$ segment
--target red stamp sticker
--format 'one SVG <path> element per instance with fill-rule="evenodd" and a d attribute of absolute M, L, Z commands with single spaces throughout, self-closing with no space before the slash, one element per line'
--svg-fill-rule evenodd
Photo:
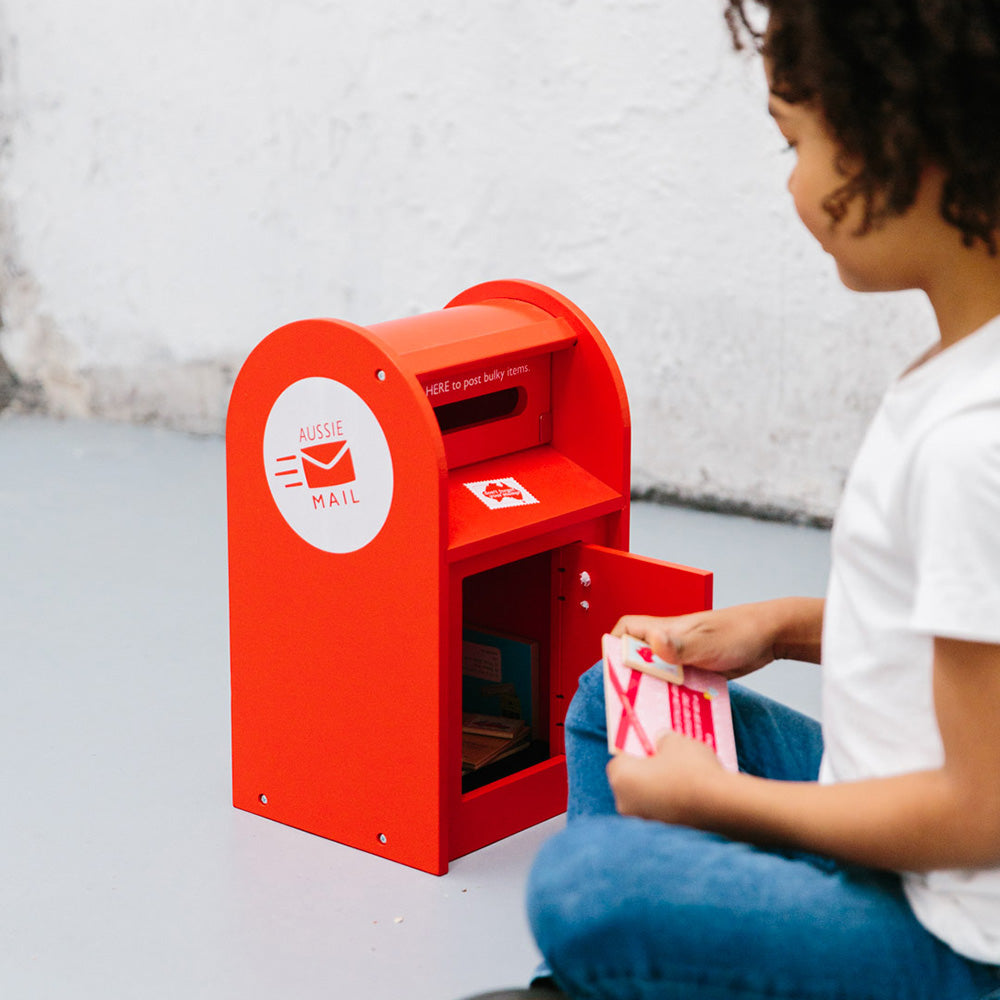
<path fill-rule="evenodd" d="M 496 510 L 529 505 L 540 502 L 528 490 L 515 479 L 508 477 L 485 480 L 464 484 L 482 503 L 492 510 Z"/>

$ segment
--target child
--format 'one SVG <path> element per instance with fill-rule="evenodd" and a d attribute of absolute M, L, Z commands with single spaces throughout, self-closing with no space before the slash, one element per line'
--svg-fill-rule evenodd
<path fill-rule="evenodd" d="M 542 849 L 527 888 L 531 925 L 556 985 L 576 999 L 810 1000 L 814 998 L 966 1000 L 1000 995 L 1000 415 L 1000 0 L 758 0 L 769 14 L 763 38 L 752 31 L 747 0 L 729 0 L 727 14 L 737 44 L 750 36 L 762 49 L 772 115 L 796 159 L 787 185 L 801 220 L 834 260 L 843 284 L 858 291 L 921 288 L 935 311 L 939 339 L 889 389 L 853 467 L 835 523 L 828 598 L 780 600 L 675 618 L 625 617 L 613 630 L 646 639 L 663 658 L 740 677 L 781 656 L 823 663 L 823 733 L 813 721 L 734 685 L 732 703 L 742 774 L 723 770 L 706 746 L 671 733 L 650 758 L 608 757 L 599 667 L 584 675 L 566 721 L 570 798 L 568 826 Z"/>

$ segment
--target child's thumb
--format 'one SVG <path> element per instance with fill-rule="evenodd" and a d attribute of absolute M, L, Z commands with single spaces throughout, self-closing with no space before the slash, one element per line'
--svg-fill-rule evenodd
<path fill-rule="evenodd" d="M 654 641 L 649 642 L 653 651 L 665 661 L 678 665 L 682 665 L 686 662 L 684 658 L 686 653 L 690 653 L 683 635 L 678 630 L 668 629 L 657 630 Z"/>

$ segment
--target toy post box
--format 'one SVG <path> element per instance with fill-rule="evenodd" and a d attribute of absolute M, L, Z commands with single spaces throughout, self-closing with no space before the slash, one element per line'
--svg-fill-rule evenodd
<path fill-rule="evenodd" d="M 230 586 L 233 800 L 240 809 L 433 873 L 446 872 L 449 861 L 564 811 L 567 792 L 562 723 L 579 675 L 600 657 L 600 637 L 624 613 L 680 614 L 711 606 L 711 574 L 628 554 L 630 439 L 628 406 L 620 373 L 602 336 L 579 309 L 551 289 L 509 280 L 471 287 L 438 312 L 365 327 L 323 318 L 292 323 L 269 334 L 249 356 L 234 385 L 226 427 Z M 480 690 L 512 694 L 491 636 L 514 642 L 526 663 L 531 733 L 520 751 L 463 775 L 462 726 L 470 672 L 487 680 Z"/>

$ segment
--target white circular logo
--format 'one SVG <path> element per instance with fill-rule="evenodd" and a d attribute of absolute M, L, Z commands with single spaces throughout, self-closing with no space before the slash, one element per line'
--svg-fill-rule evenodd
<path fill-rule="evenodd" d="M 310 377 L 291 384 L 274 402 L 266 423 L 263 442 L 264 467 L 274 500 L 285 521 L 304 541 L 328 553 L 348 553 L 362 548 L 378 535 L 388 515 L 393 493 L 393 471 L 389 447 L 377 418 L 362 398 L 344 384 L 325 377 Z"/>

